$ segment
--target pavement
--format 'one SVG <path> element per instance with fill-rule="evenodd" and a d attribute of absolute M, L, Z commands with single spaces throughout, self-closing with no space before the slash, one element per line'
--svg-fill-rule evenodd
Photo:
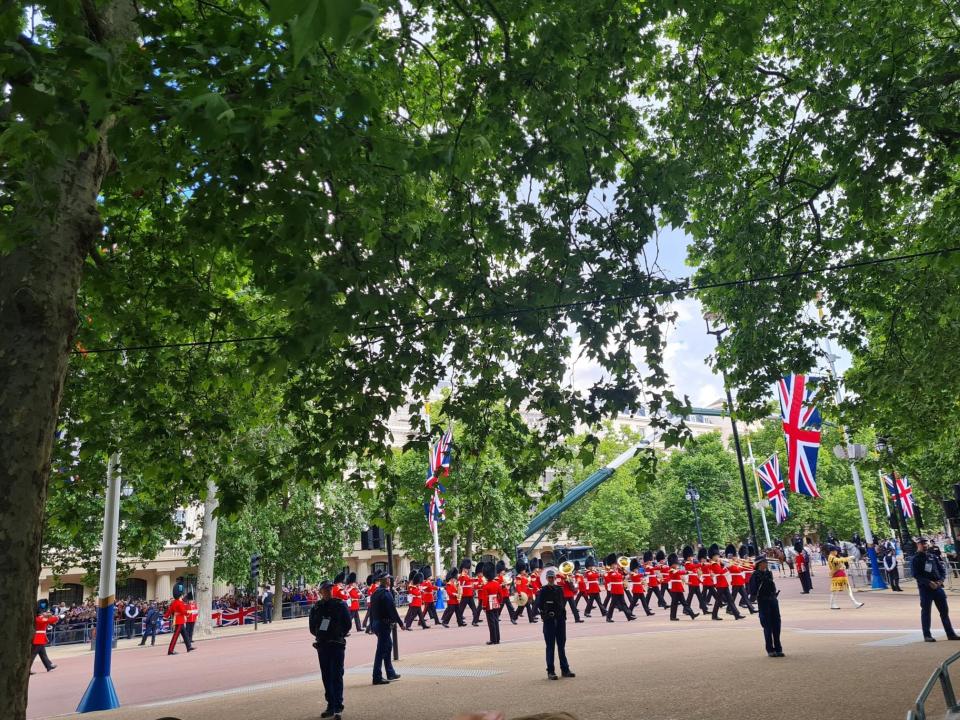
<path fill-rule="evenodd" d="M 666 611 L 627 624 L 621 616 L 610 625 L 596 615 L 583 625 L 568 624 L 567 652 L 576 679 L 546 680 L 541 629 L 522 620 L 517 626 L 502 623 L 502 645 L 486 647 L 486 627 L 418 630 L 400 634 L 401 660 L 395 664 L 403 679 L 388 686 L 372 686 L 370 668 L 375 642 L 371 636 L 353 633 L 348 641 L 344 720 L 367 718 L 449 720 L 460 712 L 501 709 L 508 718 L 548 711 L 565 711 L 580 719 L 775 718 L 903 718 L 935 666 L 960 649 L 960 643 L 945 642 L 923 643 L 919 630 L 917 593 L 863 592 L 864 608 L 853 609 L 848 600 L 840 611 L 829 611 L 825 577 L 819 576 L 814 593 L 801 596 L 796 578 L 779 579 L 785 658 L 767 658 L 756 616 L 740 621 L 713 622 L 708 618 L 670 622 Z M 325 707 L 315 654 L 304 621 L 284 621 L 253 632 L 245 628 L 198 643 L 197 652 L 168 657 L 164 648 L 119 648 L 113 655 L 113 677 L 123 708 L 85 716 L 90 719 L 153 720 L 172 717 L 181 720 L 314 720 Z M 92 654 L 57 655 L 58 669 L 31 677 L 28 718 L 54 717 L 72 713 L 90 678 Z M 931 717 L 942 717 L 943 701 L 937 689 L 928 708 Z"/>

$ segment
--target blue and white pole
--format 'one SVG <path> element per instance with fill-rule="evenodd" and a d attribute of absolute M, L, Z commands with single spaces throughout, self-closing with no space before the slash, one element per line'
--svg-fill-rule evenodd
<path fill-rule="evenodd" d="M 116 570 L 118 539 L 120 489 L 121 481 L 118 453 L 114 453 L 109 458 L 107 472 L 107 483 L 97 616 L 97 633 L 96 637 L 93 676 L 84 695 L 76 711 L 82 713 L 118 708 L 120 704 L 111 677 L 112 642 L 114 629 Z"/>

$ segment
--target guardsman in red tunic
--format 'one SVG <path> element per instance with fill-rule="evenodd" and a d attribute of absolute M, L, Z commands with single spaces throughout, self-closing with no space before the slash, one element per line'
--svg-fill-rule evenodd
<path fill-rule="evenodd" d="M 349 595 L 345 587 L 346 572 L 342 572 L 337 574 L 333 581 L 333 586 L 331 589 L 331 598 L 343 601 L 345 604 L 349 602 Z"/>
<path fill-rule="evenodd" d="M 458 579 L 461 592 L 458 621 L 465 622 L 464 617 L 468 608 L 471 613 L 471 621 L 474 626 L 479 625 L 479 614 L 481 609 L 477 606 L 476 599 L 476 583 L 471 574 L 472 562 L 469 558 L 464 558 L 460 563 L 460 573 Z"/>
<path fill-rule="evenodd" d="M 631 593 L 631 601 L 629 608 L 632 615 L 637 604 L 641 603 L 647 617 L 656 614 L 650 610 L 646 595 L 646 589 L 644 585 L 645 576 L 638 558 L 635 557 L 630 559 L 630 572 L 626 579 Z"/>
<path fill-rule="evenodd" d="M 706 548 L 701 547 L 698 551 L 698 560 L 700 564 L 701 574 L 701 590 L 704 602 L 705 613 L 709 612 L 710 602 L 715 599 L 715 581 L 712 569 L 712 565 L 708 556 L 708 552 Z"/>
<path fill-rule="evenodd" d="M 365 592 L 367 600 L 367 607 L 362 624 L 366 634 L 373 634 L 373 631 L 369 621 L 370 617 L 371 600 L 379 585 L 374 581 L 374 577 L 372 574 L 367 576 Z"/>
<path fill-rule="evenodd" d="M 746 589 L 749 582 L 749 576 L 752 570 L 745 566 L 748 562 L 748 550 L 746 546 L 742 545 L 738 552 L 740 560 L 733 559 L 730 571 L 731 575 L 731 598 L 734 603 L 749 610 L 750 614 L 754 614 L 757 612 L 750 601 Z"/>
<path fill-rule="evenodd" d="M 187 606 L 180 598 L 180 590 L 176 588 L 174 598 L 164 614 L 164 618 L 168 618 L 173 617 L 173 629 L 171 639 L 168 648 L 168 655 L 173 655 L 177 654 L 175 650 L 176 643 L 178 639 L 183 633 L 183 628 L 186 621 L 187 610 Z M 188 652 L 193 650 L 190 640 L 184 635 L 182 636 Z"/>
<path fill-rule="evenodd" d="M 194 600 L 194 596 L 192 591 L 188 591 L 184 597 L 187 610 L 183 631 L 185 638 L 189 640 L 190 647 L 192 647 L 195 625 L 198 619 L 199 613 L 198 605 Z"/>
<path fill-rule="evenodd" d="M 31 668 L 38 654 L 47 672 L 58 667 L 50 661 L 46 651 L 46 646 L 48 642 L 47 629 L 59 622 L 59 616 L 50 613 L 48 601 L 42 599 L 38 604 L 37 613 L 35 617 L 35 630 L 32 641 Z M 35 674 L 31 669 L 30 674 Z"/>
<path fill-rule="evenodd" d="M 645 598 L 647 607 L 649 607 L 649 601 L 654 597 L 659 598 L 659 578 L 656 572 L 656 565 L 654 562 L 654 553 L 650 550 L 644 551 L 643 560 L 644 574 L 646 579 L 647 589 Z"/>
<path fill-rule="evenodd" d="M 600 574 L 596 568 L 596 561 L 591 555 L 585 560 L 586 570 L 584 574 L 585 588 L 584 592 L 587 602 L 584 613 L 585 617 L 591 617 L 591 613 L 594 603 L 601 611 L 603 610 L 600 598 Z"/>
<path fill-rule="evenodd" d="M 578 579 L 576 575 L 566 575 L 558 570 L 556 573 L 555 584 L 561 588 L 565 602 L 570 608 L 574 617 L 575 623 L 584 623 L 579 614 L 576 602 L 577 592 L 577 583 Z M 562 558 L 560 564 L 562 565 L 564 561 Z M 535 592 L 534 597 L 537 597 Z"/>
<path fill-rule="evenodd" d="M 409 596 L 409 606 L 404 621 L 405 627 L 408 631 L 415 618 L 423 629 L 429 629 L 424 619 L 422 608 L 422 597 L 421 584 L 423 579 L 421 574 L 418 571 L 414 570 L 410 572 L 407 591 Z"/>
<path fill-rule="evenodd" d="M 466 625 L 462 618 L 462 613 L 460 610 L 460 600 L 461 590 L 458 581 L 456 568 L 451 568 L 445 576 L 446 607 L 442 616 L 441 623 L 444 628 L 449 627 L 449 622 L 452 617 L 456 617 L 458 626 L 462 627 Z"/>
<path fill-rule="evenodd" d="M 712 613 L 712 620 L 723 620 L 718 615 L 721 605 L 726 606 L 728 612 L 734 615 L 736 619 L 743 619 L 743 615 L 739 613 L 732 601 L 726 573 L 727 569 L 720 561 L 720 550 L 718 544 L 713 544 L 710 548 L 709 552 L 711 560 L 711 571 L 714 577 L 714 590 L 716 601 Z M 727 545 L 727 556 L 732 559 L 735 554 L 735 548 L 731 545 Z"/>
<path fill-rule="evenodd" d="M 428 616 L 434 620 L 435 625 L 440 625 L 440 620 L 436 611 L 436 592 L 437 588 L 434 582 L 431 567 L 423 567 L 421 570 L 424 580 L 421 586 L 421 593 L 423 605 L 423 613 L 425 618 Z"/>
<path fill-rule="evenodd" d="M 696 596 L 701 613 L 707 614 L 708 610 L 701 589 L 701 580 L 700 575 L 701 569 L 700 562 L 695 558 L 693 548 L 688 545 L 683 548 L 682 552 L 684 569 L 686 573 L 686 578 L 688 586 L 688 592 L 686 598 L 686 602 L 688 606 L 692 607 L 692 599 Z"/>
<path fill-rule="evenodd" d="M 495 567 L 491 561 L 478 565 L 481 575 L 485 580 L 480 590 L 480 595 L 487 621 L 490 639 L 486 644 L 491 645 L 500 644 L 499 622 L 501 585 L 496 579 L 497 575 Z"/>
<path fill-rule="evenodd" d="M 518 562 L 516 566 L 517 574 L 515 581 L 515 586 L 518 597 L 518 601 L 517 616 L 521 615 L 525 610 L 527 614 L 529 623 L 534 624 L 539 621 L 533 611 L 533 606 L 535 597 L 535 593 L 531 590 L 531 578 L 529 574 L 529 565 L 525 562 Z"/>
<path fill-rule="evenodd" d="M 625 599 L 625 580 L 624 575 L 617 561 L 617 554 L 609 554 L 605 559 L 606 570 L 604 576 L 604 582 L 608 592 L 606 622 L 614 623 L 613 612 L 618 609 L 622 611 L 629 621 L 634 620 L 635 616 L 628 609 Z"/>
<path fill-rule="evenodd" d="M 671 597 L 670 616 L 670 620 L 675 621 L 679 621 L 677 614 L 677 608 L 682 606 L 684 613 L 694 619 L 699 615 L 692 611 L 684 596 L 685 589 L 686 571 L 681 565 L 680 560 L 675 553 L 671 553 L 668 557 L 668 561 L 670 569 L 667 582 L 667 586 Z"/>
<path fill-rule="evenodd" d="M 348 597 L 346 601 L 350 617 L 353 619 L 357 633 L 362 631 L 361 621 L 359 616 L 360 600 L 361 595 L 357 583 L 357 576 L 355 572 L 351 572 L 347 577 L 347 586 L 344 591 Z"/>

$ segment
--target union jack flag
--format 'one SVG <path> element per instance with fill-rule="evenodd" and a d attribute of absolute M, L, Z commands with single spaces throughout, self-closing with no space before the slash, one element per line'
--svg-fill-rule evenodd
<path fill-rule="evenodd" d="M 448 429 L 437 444 L 430 447 L 429 458 L 429 466 L 425 485 L 429 490 L 439 486 L 441 492 L 446 492 L 439 480 L 441 476 L 448 477 L 451 465 L 452 439 L 452 429 Z"/>
<path fill-rule="evenodd" d="M 766 496 L 773 507 L 777 523 L 782 524 L 790 514 L 786 494 L 786 487 L 781 478 L 778 455 L 774 454 L 757 468 L 758 475 L 763 484 Z"/>
<path fill-rule="evenodd" d="M 815 480 L 818 453 L 821 437 L 820 427 L 821 421 L 819 410 L 810 403 L 815 379 L 793 374 L 778 381 L 777 387 L 788 457 L 788 480 L 791 491 L 815 498 L 820 497 Z"/>
<path fill-rule="evenodd" d="M 213 621 L 219 626 L 228 626 L 241 625 L 254 622 L 254 614 L 257 610 L 252 607 L 246 607 L 221 610 L 212 612 L 211 616 Z"/>
<path fill-rule="evenodd" d="M 424 504 L 424 508 L 429 528 L 432 532 L 436 523 L 445 521 L 445 499 L 439 494 L 438 489 L 434 488 L 434 493 L 429 502 Z"/>
<path fill-rule="evenodd" d="M 905 517 L 909 518 L 913 518 L 915 514 L 915 502 L 913 496 L 913 490 L 907 477 L 894 473 L 893 477 L 884 474 L 883 478 L 889 493 L 894 502 L 899 504 Z"/>

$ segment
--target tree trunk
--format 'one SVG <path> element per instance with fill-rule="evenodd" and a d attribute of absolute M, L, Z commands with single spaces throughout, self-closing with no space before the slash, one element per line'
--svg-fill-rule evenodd
<path fill-rule="evenodd" d="M 450 547 L 451 559 L 451 565 L 453 568 L 457 568 L 459 563 L 458 552 L 459 538 L 459 534 L 455 533 L 452 538 Z"/>
<path fill-rule="evenodd" d="M 466 533 L 465 544 L 465 557 L 472 558 L 473 552 L 474 525 L 469 525 Z"/>
<path fill-rule="evenodd" d="M 199 615 L 195 629 L 198 636 L 202 638 L 210 638 L 213 634 L 213 628 L 211 616 L 213 597 L 213 585 L 216 548 L 218 519 L 214 512 L 218 506 L 216 481 L 209 477 L 207 484 L 200 548 L 197 581 Z"/>

